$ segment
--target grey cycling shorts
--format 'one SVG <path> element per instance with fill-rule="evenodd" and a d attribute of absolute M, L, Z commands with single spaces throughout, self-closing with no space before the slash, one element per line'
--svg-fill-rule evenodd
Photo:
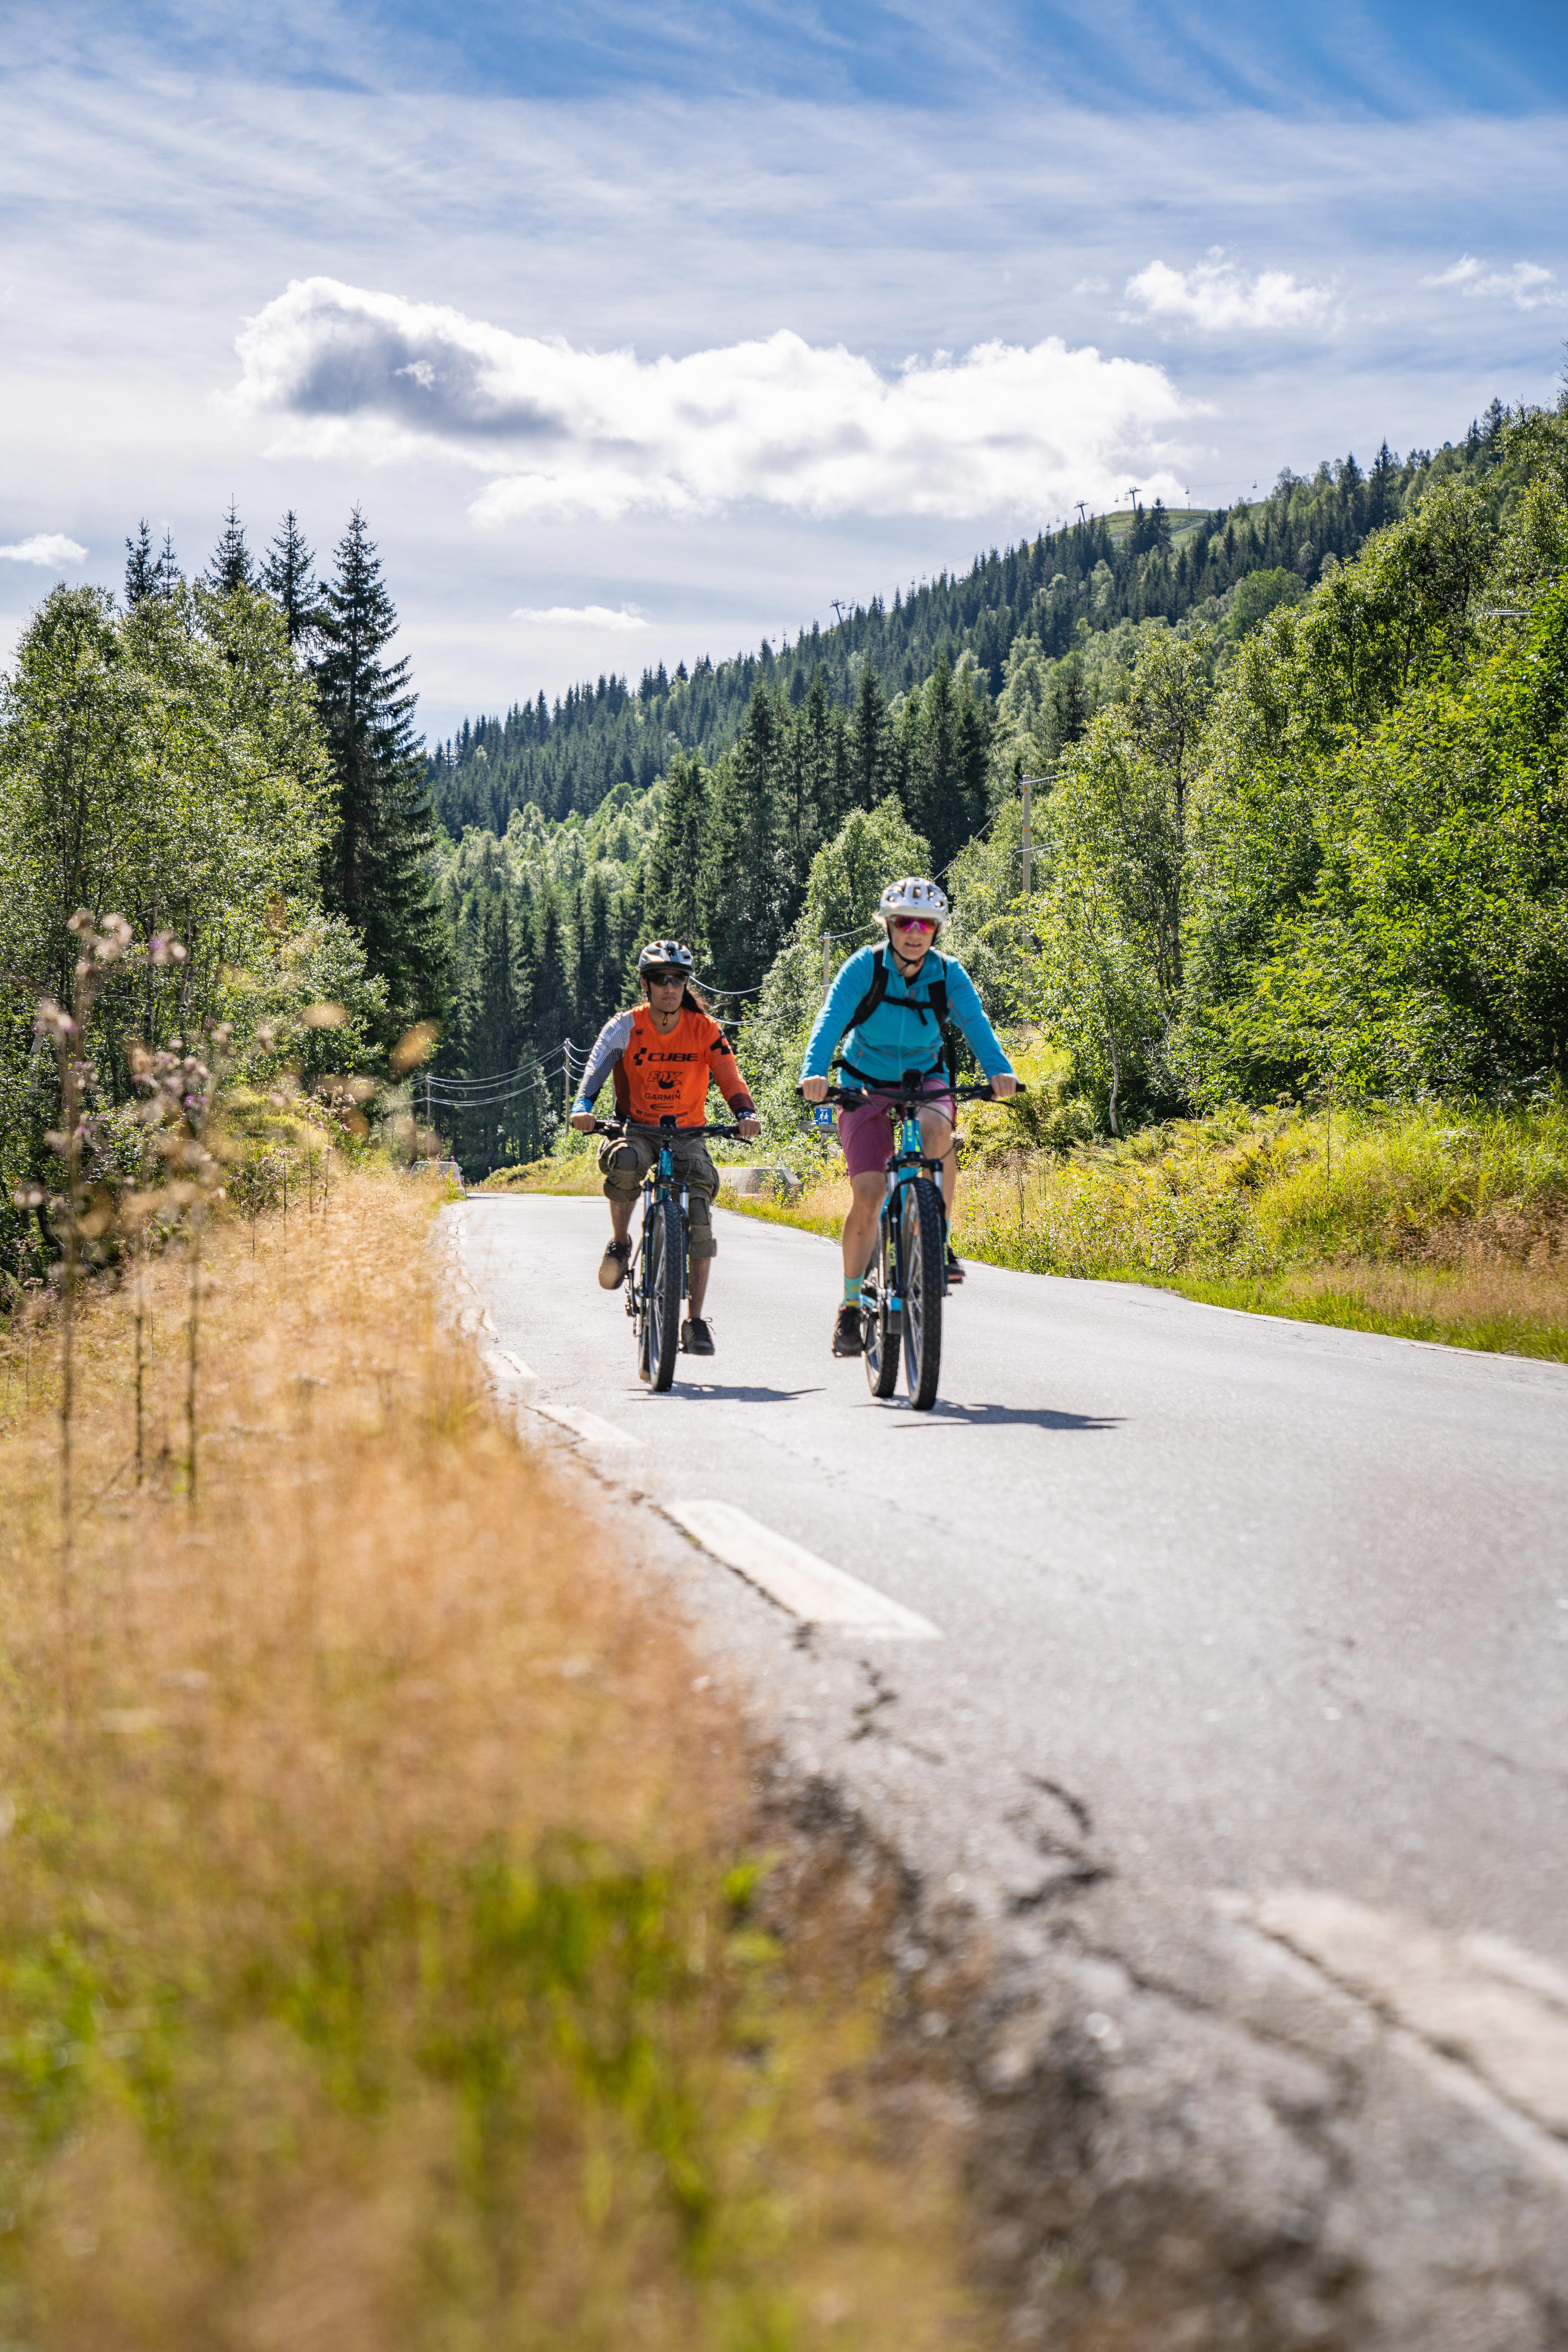
<path fill-rule="evenodd" d="M 709 1205 L 719 1191 L 719 1177 L 702 1139 L 677 1137 L 672 1147 L 676 1174 L 688 1189 L 689 1251 L 693 1259 L 713 1257 L 717 1250 Z M 660 1138 L 657 1130 L 631 1126 L 621 1137 L 603 1137 L 597 1148 L 597 1162 L 607 1198 L 625 1201 L 634 1199 L 659 1150 Z"/>

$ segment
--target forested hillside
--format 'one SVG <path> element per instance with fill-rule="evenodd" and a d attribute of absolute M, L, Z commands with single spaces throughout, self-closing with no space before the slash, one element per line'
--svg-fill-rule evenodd
<path fill-rule="evenodd" d="M 944 656 L 951 668 L 970 653 L 992 694 L 1000 693 L 1007 655 L 1018 635 L 1033 633 L 1052 655 L 1068 651 L 1081 620 L 1092 630 L 1156 615 L 1173 622 L 1256 572 L 1288 572 L 1304 587 L 1320 578 L 1326 559 L 1345 560 L 1432 481 L 1490 466 L 1502 412 L 1497 403 L 1459 444 L 1397 459 L 1384 444 L 1366 472 L 1352 456 L 1303 479 L 1285 468 L 1269 498 L 1226 511 L 1171 514 L 1158 502 L 1130 516 L 1089 518 L 1068 530 L 978 558 L 968 572 L 897 590 L 890 604 L 875 595 L 826 631 L 815 624 L 795 642 L 715 663 L 706 656 L 668 677 L 662 663 L 637 683 L 609 675 L 573 688 L 551 709 L 542 694 L 499 717 L 480 717 L 430 753 L 429 780 L 437 819 L 455 838 L 469 824 L 504 833 L 512 811 L 531 803 L 550 817 L 593 811 L 615 782 L 651 783 L 677 748 L 711 759 L 733 738 L 759 685 L 797 707 L 818 676 L 836 706 L 852 705 L 862 669 L 871 667 L 886 698 L 923 683 Z"/>
<path fill-rule="evenodd" d="M 133 537 L 121 605 L 100 590 L 55 591 L 25 635 L 0 707 L 0 1043 L 8 1258 L 47 1246 L 11 1200 L 47 1193 L 59 1073 L 34 1020 L 72 988 L 71 914 L 124 914 L 133 947 L 105 982 L 85 1069 L 93 1150 L 125 1175 L 140 1150 L 128 1049 L 219 1032 L 306 1072 L 372 1064 L 416 1020 L 441 1031 L 419 1092 L 431 1123 L 475 1171 L 545 1150 L 597 1026 L 631 992 L 634 950 L 651 933 L 688 939 L 766 1095 L 777 1143 L 796 1132 L 791 1078 L 823 973 L 863 940 L 880 882 L 912 865 L 946 877 L 963 952 L 1000 1022 L 1048 1037 L 1068 1061 L 1067 1132 L 1105 1131 L 1226 1100 L 1319 1092 L 1484 1097 L 1558 1080 L 1568 1031 L 1560 742 L 1568 414 L 1493 410 L 1441 451 L 1325 467 L 1229 515 L 1173 518 L 1158 506 L 1028 542 L 742 661 L 596 688 L 474 729 L 426 761 L 376 551 L 356 513 L 320 586 L 291 515 L 259 564 L 233 514 L 201 580 Z M 1027 876 L 1020 856 L 1022 778 L 1033 779 L 1035 847 Z M 303 1018 L 317 1000 L 337 1008 L 326 1031 Z"/>
<path fill-rule="evenodd" d="M 863 927 L 869 904 L 826 920 L 814 863 L 858 815 L 886 843 L 920 843 L 920 863 L 950 875 L 967 931 L 1003 886 L 966 845 L 1016 841 L 1019 776 L 1046 780 L 1137 701 L 1137 680 L 1178 647 L 1202 711 L 1247 663 L 1271 614 L 1310 612 L 1388 536 L 1462 491 L 1479 532 L 1495 531 L 1518 484 L 1506 458 L 1519 430 L 1497 406 L 1458 443 L 1397 461 L 1385 447 L 1366 473 L 1351 458 L 1306 480 L 1285 474 L 1268 499 L 1223 517 L 1173 519 L 1158 506 L 1023 545 L 883 606 L 877 601 L 785 650 L 627 689 L 613 684 L 466 733 L 431 765 L 435 794 L 450 824 L 468 793 L 488 792 L 501 824 L 464 822 L 441 852 L 444 894 L 455 941 L 455 997 L 430 1095 L 466 1163 L 485 1166 L 540 1150 L 567 1087 L 568 1041 L 580 1052 L 628 990 L 627 960 L 638 936 L 668 931 L 694 942 L 723 1009 L 739 1016 L 772 975 L 805 961 L 820 973 L 822 932 Z M 1136 1054 L 1113 1105 L 1102 1053 L 1083 1064 L 1104 1120 L 1192 1093 L 1164 1057 L 1157 1087 Z M 1037 1018 L 1040 1006 L 992 935 L 975 946 L 1007 1018 Z M 539 798 L 512 802 L 525 777 L 548 774 L 563 795 L 582 790 L 592 804 L 557 815 Z M 571 761 L 616 741 L 631 747 L 606 790 Z M 1044 823 L 1035 884 L 1047 882 L 1051 829 L 1042 788 L 1036 791 Z M 763 999 L 784 1012 L 776 976 Z"/>

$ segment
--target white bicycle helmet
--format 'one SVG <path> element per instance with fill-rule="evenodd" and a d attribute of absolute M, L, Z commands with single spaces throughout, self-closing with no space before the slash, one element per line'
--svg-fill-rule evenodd
<path fill-rule="evenodd" d="M 934 882 L 920 877 L 905 877 L 889 885 L 884 890 L 879 903 L 879 916 L 886 920 L 897 914 L 932 918 L 939 931 L 951 917 L 950 902 Z"/>
<path fill-rule="evenodd" d="M 674 940 L 652 940 L 641 950 L 637 962 L 639 974 L 653 969 L 676 971 L 685 975 L 693 974 L 695 968 L 695 960 L 689 948 Z"/>

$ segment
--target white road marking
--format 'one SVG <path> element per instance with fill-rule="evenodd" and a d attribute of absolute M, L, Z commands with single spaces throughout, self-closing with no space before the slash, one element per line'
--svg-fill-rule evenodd
<path fill-rule="evenodd" d="M 481 1360 L 489 1370 L 499 1365 L 513 1377 L 530 1381 L 537 1379 L 538 1375 L 516 1354 L 503 1348 L 494 1347 L 482 1350 Z"/>
<path fill-rule="evenodd" d="M 868 1634 L 915 1640 L 942 1640 L 940 1629 L 921 1616 L 729 1504 L 716 1499 L 668 1502 L 666 1512 L 707 1550 L 760 1588 L 784 1609 L 807 1622 L 847 1627 Z"/>
<path fill-rule="evenodd" d="M 1543 1960 L 1490 1936 L 1451 1937 L 1409 1916 L 1373 1909 L 1334 1892 L 1288 1888 L 1234 1906 L 1240 1916 L 1284 1943 L 1444 2054 L 1471 2067 L 1503 2100 L 1559 2137 L 1568 2132 L 1568 1979 Z"/>
<path fill-rule="evenodd" d="M 533 1411 L 569 1429 L 587 1442 L 639 1449 L 645 1441 L 616 1426 L 591 1410 L 559 1404 L 543 1400 L 535 1400 L 531 1403 Z"/>

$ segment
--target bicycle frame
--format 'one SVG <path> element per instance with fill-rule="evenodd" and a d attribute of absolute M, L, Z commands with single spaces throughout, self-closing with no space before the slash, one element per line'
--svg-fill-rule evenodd
<path fill-rule="evenodd" d="M 680 1297 L 683 1301 L 689 1297 L 689 1187 L 676 1178 L 672 1141 L 661 1139 L 658 1154 L 641 1185 L 642 1213 L 635 1272 L 628 1267 L 626 1311 L 634 1318 L 634 1328 L 639 1335 L 647 1287 L 647 1261 L 651 1233 L 651 1211 L 667 1200 L 673 1199 L 679 1206 L 681 1235 Z"/>
<path fill-rule="evenodd" d="M 942 1161 L 927 1156 L 921 1129 L 919 1109 L 906 1096 L 901 1098 L 902 1116 L 895 1150 L 885 1164 L 887 1181 L 879 1215 L 879 1231 L 890 1238 L 895 1287 L 887 1303 L 889 1321 L 902 1318 L 905 1281 L 902 1202 L 902 1192 L 920 1174 L 929 1175 L 941 1191 Z M 943 1294 L 948 1290 L 944 1275 Z"/>
<path fill-rule="evenodd" d="M 659 1121 L 658 1152 L 641 1183 L 642 1222 L 637 1247 L 627 1269 L 625 1305 L 639 1345 L 644 1378 L 652 1378 L 656 1388 L 668 1387 L 673 1371 L 673 1340 L 662 1340 L 668 1295 L 655 1319 L 653 1339 L 649 1339 L 646 1327 L 655 1284 L 653 1259 L 656 1233 L 666 1229 L 661 1212 L 673 1205 L 677 1213 L 679 1303 L 689 1297 L 689 1184 L 676 1172 L 675 1153 L 676 1141 L 714 1137 L 734 1140 L 739 1128 L 718 1123 L 680 1129 L 672 1116 Z M 627 1132 L 625 1123 L 595 1121 L 594 1131 L 618 1139 Z M 658 1371 L 650 1370 L 650 1349 L 661 1359 Z"/>
<path fill-rule="evenodd" d="M 942 1183 L 943 1160 L 929 1153 L 921 1128 L 921 1112 L 943 1101 L 991 1098 L 992 1086 L 929 1086 L 931 1074 L 908 1071 L 897 1087 L 827 1087 L 825 1097 L 848 1108 L 879 1100 L 898 1114 L 898 1141 L 885 1163 L 885 1181 L 870 1262 L 861 1280 L 859 1326 L 867 1375 L 874 1399 L 887 1402 L 896 1383 L 900 1357 L 910 1407 L 926 1412 L 935 1403 L 940 1375 L 943 1302 L 951 1293 L 948 1207 Z"/>

